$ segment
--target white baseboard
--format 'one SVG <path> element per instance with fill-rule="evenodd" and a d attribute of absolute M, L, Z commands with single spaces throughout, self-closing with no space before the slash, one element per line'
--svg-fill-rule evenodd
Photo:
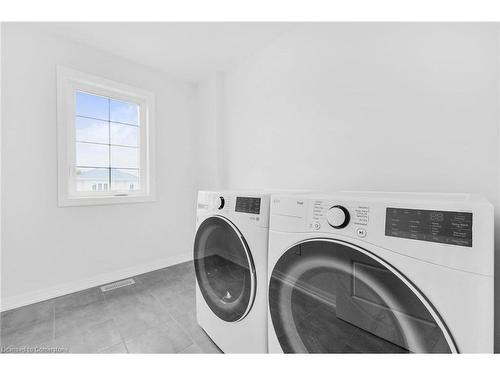
<path fill-rule="evenodd" d="M 94 276 L 92 277 L 58 285 L 36 291 L 9 297 L 3 298 L 0 303 L 1 311 L 5 311 L 42 301 L 98 286 L 123 279 L 159 269 L 187 261 L 192 260 L 192 258 L 188 252 L 187 254 L 181 254 L 166 258 L 150 263 L 132 267 Z"/>

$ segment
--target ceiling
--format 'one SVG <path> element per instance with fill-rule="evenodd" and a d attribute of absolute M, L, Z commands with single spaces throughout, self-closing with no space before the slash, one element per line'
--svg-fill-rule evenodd
<path fill-rule="evenodd" d="M 265 46 L 280 35 L 293 27 L 292 23 L 244 23 L 202 22 L 198 23 L 138 22 L 125 23 L 121 22 L 65 22 L 61 23 L 39 23 L 33 26 L 42 31 L 102 50 L 127 59 L 171 74 L 187 81 L 196 82 L 207 74 L 214 71 L 223 71 Z"/>

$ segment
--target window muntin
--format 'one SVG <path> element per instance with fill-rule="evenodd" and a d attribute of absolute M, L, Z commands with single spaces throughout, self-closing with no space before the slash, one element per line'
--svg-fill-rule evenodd
<path fill-rule="evenodd" d="M 154 200 L 154 96 L 149 92 L 58 66 L 58 133 L 59 155 L 59 202 L 60 206 L 135 202 Z"/>
<path fill-rule="evenodd" d="M 139 172 L 141 167 L 139 159 L 140 141 L 139 129 L 140 125 L 140 106 L 136 103 L 115 100 L 110 97 L 105 97 L 76 90 L 75 94 L 76 168 L 78 172 L 77 176 L 76 191 L 100 191 L 121 192 L 138 190 L 140 185 L 138 181 Z M 88 189 L 92 185 L 97 185 L 98 189 Z"/>

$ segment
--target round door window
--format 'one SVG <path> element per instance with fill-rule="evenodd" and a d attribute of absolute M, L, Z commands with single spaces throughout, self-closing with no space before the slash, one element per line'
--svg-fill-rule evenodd
<path fill-rule="evenodd" d="M 228 322 L 233 322 L 243 319 L 250 310 L 255 294 L 255 271 L 253 261 L 245 239 L 231 222 L 221 217 L 212 217 L 205 220 L 199 227 L 195 238 L 194 249 L 194 258 L 195 272 L 200 290 L 206 302 L 212 311 L 221 319 Z"/>
<path fill-rule="evenodd" d="M 453 341 L 435 311 L 433 316 L 424 303 L 424 297 L 413 287 L 403 281 L 403 276 L 396 274 L 367 252 L 353 245 L 331 240 L 315 240 L 303 242 L 289 249 L 278 261 L 272 272 L 269 288 L 269 305 L 273 328 L 284 353 L 448 353 L 456 351 Z"/>

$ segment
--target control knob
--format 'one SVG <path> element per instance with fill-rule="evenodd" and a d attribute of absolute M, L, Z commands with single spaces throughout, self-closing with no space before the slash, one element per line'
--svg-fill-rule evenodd
<path fill-rule="evenodd" d="M 225 201 L 223 197 L 221 196 L 216 198 L 215 205 L 219 210 L 223 208 L 225 204 Z"/>
<path fill-rule="evenodd" d="M 350 219 L 350 215 L 348 211 L 344 206 L 337 205 L 330 208 L 326 214 L 326 218 L 328 223 L 334 228 L 339 229 L 346 227 L 348 224 Z"/>

